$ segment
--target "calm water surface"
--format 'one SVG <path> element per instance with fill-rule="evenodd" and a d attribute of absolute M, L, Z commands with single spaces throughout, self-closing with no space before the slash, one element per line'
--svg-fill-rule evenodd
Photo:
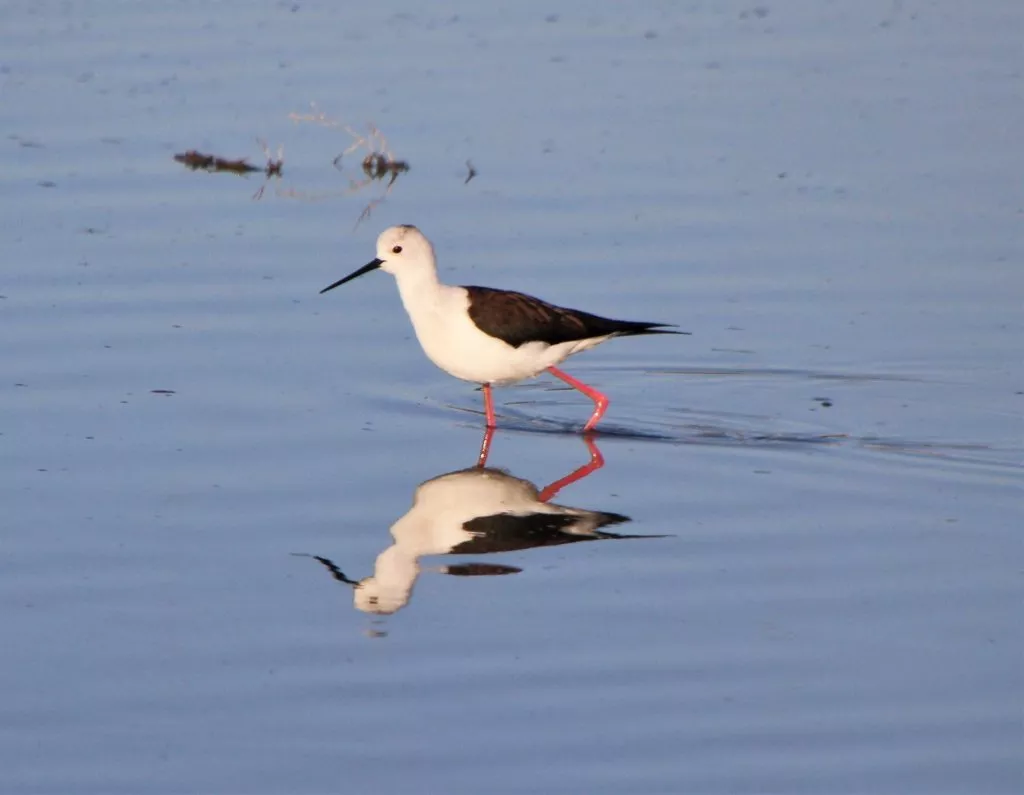
<path fill-rule="evenodd" d="M 158 4 L 13 2 L 0 9 L 1 228 L 0 529 L 0 793 L 684 793 L 1019 793 L 1024 785 L 1024 546 L 1021 539 L 1024 470 L 1022 97 L 1024 6 L 1017 2 L 726 3 L 421 5 L 227 2 Z M 592 451 L 576 432 L 591 410 L 585 398 L 546 378 L 498 391 L 500 422 L 487 473 L 470 472 L 482 439 L 481 393 L 433 368 L 417 347 L 389 276 L 375 274 L 322 297 L 316 291 L 370 259 L 378 231 L 397 222 L 417 223 L 436 243 L 444 279 L 517 288 L 602 314 L 679 323 L 692 337 L 621 340 L 569 362 L 569 371 L 606 392 L 613 402 Z M 339 125 L 382 130 L 393 155 L 411 164 L 381 203 L 386 183 L 361 184 L 360 151 L 331 162 L 354 141 L 341 127 L 291 121 L 313 103 Z M 579 474 L 551 500 L 575 509 L 606 537 L 587 542 L 494 516 L 505 499 L 537 508 L 547 486 Z M 189 149 L 265 163 L 257 137 L 285 152 L 282 180 L 189 171 L 171 158 Z"/>

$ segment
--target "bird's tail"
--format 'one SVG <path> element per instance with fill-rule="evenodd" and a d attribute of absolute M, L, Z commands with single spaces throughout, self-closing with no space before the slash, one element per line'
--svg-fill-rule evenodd
<path fill-rule="evenodd" d="M 616 334 L 620 336 L 630 336 L 656 334 L 665 334 L 690 335 L 692 332 L 675 330 L 677 327 L 673 324 L 651 323 L 635 321 L 618 321 L 616 330 Z"/>

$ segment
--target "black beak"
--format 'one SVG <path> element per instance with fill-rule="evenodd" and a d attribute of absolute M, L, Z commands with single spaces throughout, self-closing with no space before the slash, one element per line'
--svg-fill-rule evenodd
<path fill-rule="evenodd" d="M 360 585 L 359 581 L 353 580 L 345 575 L 334 562 L 327 558 L 315 555 L 310 555 L 303 553 L 292 553 L 293 556 L 309 557 L 317 561 L 327 568 L 335 580 L 356 587 Z"/>
<path fill-rule="evenodd" d="M 380 267 L 384 261 L 378 258 L 376 258 L 354 272 L 330 285 L 321 290 L 320 294 L 325 293 L 354 279 Z"/>

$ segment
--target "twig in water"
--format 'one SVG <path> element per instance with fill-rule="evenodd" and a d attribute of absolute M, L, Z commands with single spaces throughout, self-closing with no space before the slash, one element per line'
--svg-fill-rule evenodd
<path fill-rule="evenodd" d="M 257 138 L 257 142 L 260 146 L 267 160 L 267 164 L 265 168 L 266 178 L 265 182 L 254 194 L 252 198 L 255 200 L 262 198 L 267 183 L 271 177 L 276 177 L 280 178 L 282 175 L 284 156 L 284 149 L 283 144 L 279 145 L 277 150 L 276 157 L 270 154 L 268 145 L 263 139 Z"/>
<path fill-rule="evenodd" d="M 364 133 L 329 117 L 312 104 L 310 114 L 291 113 L 288 117 L 297 122 L 309 122 L 332 128 L 341 128 L 353 139 L 351 144 L 331 161 L 335 168 L 343 170 L 343 159 L 362 149 L 367 151 L 360 164 L 364 178 L 359 180 L 349 179 L 349 185 L 342 195 L 359 192 L 377 182 L 387 181 L 380 194 L 370 199 L 357 219 L 354 228 L 371 215 L 372 211 L 388 197 L 399 175 L 410 171 L 409 163 L 394 156 L 383 133 L 372 123 L 368 124 Z M 300 198 L 313 198 L 292 190 L 283 194 Z"/>
<path fill-rule="evenodd" d="M 264 141 L 257 139 L 267 159 L 266 165 L 262 168 L 250 164 L 246 158 L 231 159 L 202 153 L 196 150 L 188 150 L 174 155 L 173 159 L 192 170 L 202 170 L 212 173 L 226 172 L 244 176 L 257 172 L 264 173 L 268 181 L 272 177 L 281 177 L 283 172 L 283 146 L 279 147 L 276 156 L 271 155 L 269 149 Z M 257 199 L 261 197 L 265 187 L 265 182 L 252 198 Z"/>
<path fill-rule="evenodd" d="M 211 172 L 228 172 L 243 175 L 264 170 L 250 164 L 243 158 L 233 160 L 213 155 L 209 155 L 193 150 L 188 151 L 174 155 L 174 160 L 181 163 L 191 170 L 205 170 Z"/>

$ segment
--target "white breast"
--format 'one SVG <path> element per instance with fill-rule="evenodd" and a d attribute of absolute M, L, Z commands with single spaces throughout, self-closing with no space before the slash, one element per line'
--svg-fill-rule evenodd
<path fill-rule="evenodd" d="M 418 339 L 426 355 L 439 367 L 455 377 L 477 383 L 494 383 L 513 382 L 534 376 L 573 353 L 591 346 L 597 341 L 573 342 L 551 346 L 544 343 L 528 343 L 515 348 L 500 340 L 484 333 L 470 320 L 468 293 L 464 288 L 438 284 L 416 292 L 414 283 L 406 285 L 399 281 L 399 287 L 403 302 L 412 322 Z"/>

